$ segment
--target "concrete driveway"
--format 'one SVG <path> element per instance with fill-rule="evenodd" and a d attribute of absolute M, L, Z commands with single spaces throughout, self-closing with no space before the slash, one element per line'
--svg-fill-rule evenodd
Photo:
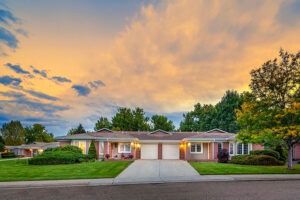
<path fill-rule="evenodd" d="M 120 175 L 116 177 L 114 181 L 115 183 L 146 182 L 175 181 L 197 180 L 201 177 L 193 167 L 192 168 L 188 162 L 180 160 L 137 160 L 120 174 Z"/>

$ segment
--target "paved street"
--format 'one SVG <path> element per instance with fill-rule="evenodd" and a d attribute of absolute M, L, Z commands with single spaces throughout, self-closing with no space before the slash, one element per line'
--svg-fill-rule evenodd
<path fill-rule="evenodd" d="M 67 199 L 77 200 L 82 199 L 128 199 L 132 200 L 137 199 L 149 199 L 153 200 L 164 199 L 228 199 L 252 199 L 259 200 L 276 199 L 280 200 L 285 199 L 299 199 L 300 193 L 300 183 L 299 179 L 294 181 L 246 181 L 212 182 L 178 183 L 152 184 L 130 185 L 97 186 L 93 187 L 83 187 L 79 186 L 67 187 L 33 188 L 17 188 L 19 189 L 0 188 L 0 200 L 17 199 L 23 200 L 42 199 L 44 200 Z"/>

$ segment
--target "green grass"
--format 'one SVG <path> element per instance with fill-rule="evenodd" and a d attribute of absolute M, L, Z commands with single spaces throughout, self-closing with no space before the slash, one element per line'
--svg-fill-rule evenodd
<path fill-rule="evenodd" d="M 100 162 L 92 162 L 76 164 L 52 165 L 28 165 L 27 160 L 21 159 L 23 160 L 16 160 L 0 161 L 0 181 L 13 181 L 46 180 L 51 180 L 74 179 L 83 179 L 106 178 L 111 178 L 116 177 L 120 173 L 128 166 L 132 163 L 131 161 L 109 162 L 110 161 Z"/>
<path fill-rule="evenodd" d="M 243 165 L 231 164 L 208 162 L 190 162 L 191 166 L 192 166 L 197 170 L 199 174 L 204 175 L 218 175 L 239 174 L 300 174 L 300 166 L 299 164 L 293 165 L 294 170 L 289 170 L 288 171 L 287 166 L 261 166 Z"/>

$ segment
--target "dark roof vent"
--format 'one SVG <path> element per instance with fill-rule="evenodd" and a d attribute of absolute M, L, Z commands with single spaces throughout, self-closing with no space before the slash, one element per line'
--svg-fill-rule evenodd
<path fill-rule="evenodd" d="M 227 133 L 227 132 L 217 128 L 207 131 L 207 133 Z"/>

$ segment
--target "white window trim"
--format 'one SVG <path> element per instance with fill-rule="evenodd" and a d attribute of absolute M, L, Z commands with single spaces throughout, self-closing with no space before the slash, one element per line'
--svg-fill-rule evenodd
<path fill-rule="evenodd" d="M 235 148 L 234 143 L 230 142 L 229 145 L 229 150 L 228 148 L 229 154 L 229 155 L 235 155 Z M 233 147 L 233 151 L 232 154 L 230 154 L 230 145 L 234 146 Z"/>
<path fill-rule="evenodd" d="M 81 147 L 74 144 L 77 142 L 78 142 L 78 144 L 81 142 L 85 143 L 85 151 L 81 152 L 84 154 L 87 154 L 88 150 L 87 145 L 88 147 L 88 141 L 84 140 L 72 140 L 72 143 L 70 143 L 74 146 L 76 146 L 80 148 Z"/>
<path fill-rule="evenodd" d="M 247 143 L 248 145 L 248 150 L 247 154 L 244 154 L 244 143 L 237 142 L 236 145 L 236 155 L 249 155 L 252 148 L 252 144 L 251 143 Z M 238 154 L 238 145 L 241 144 L 242 144 L 242 154 Z"/>
<path fill-rule="evenodd" d="M 220 143 L 221 145 L 221 152 L 223 148 L 223 142 L 218 142 L 218 148 Z M 219 148 L 218 149 L 219 151 Z"/>
<path fill-rule="evenodd" d="M 203 143 L 197 143 L 191 143 L 190 150 L 191 155 L 192 154 L 203 154 Z M 191 146 L 193 145 L 191 144 L 195 144 L 196 146 L 195 147 L 195 151 L 197 149 L 197 145 L 198 144 L 202 145 L 201 146 L 201 152 L 197 152 L 197 150 L 196 152 L 192 152 L 191 150 L 192 150 Z"/>
<path fill-rule="evenodd" d="M 131 153 L 131 144 L 129 143 L 118 143 L 118 153 Z M 124 144 L 129 144 L 129 151 L 124 151 L 120 149 L 120 147 L 122 144 L 126 145 Z"/>

